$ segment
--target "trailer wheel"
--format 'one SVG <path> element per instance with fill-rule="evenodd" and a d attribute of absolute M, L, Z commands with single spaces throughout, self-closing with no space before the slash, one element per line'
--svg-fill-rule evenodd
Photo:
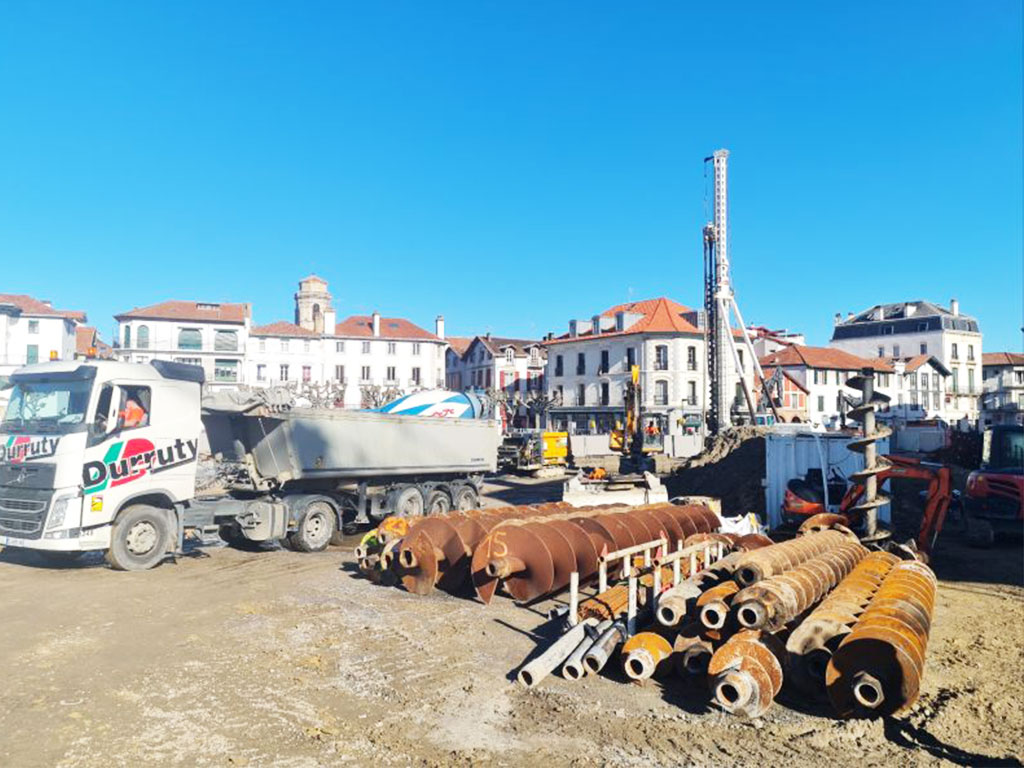
<path fill-rule="evenodd" d="M 479 497 L 474 487 L 466 485 L 456 487 L 453 493 L 453 509 L 460 512 L 479 508 Z"/>
<path fill-rule="evenodd" d="M 417 486 L 407 485 L 392 492 L 389 496 L 391 514 L 402 517 L 422 517 L 426 506 L 423 494 Z"/>
<path fill-rule="evenodd" d="M 451 511 L 452 507 L 452 501 L 447 492 L 438 489 L 431 491 L 427 498 L 426 505 L 425 514 L 430 515 L 444 515 Z"/>
<path fill-rule="evenodd" d="M 143 504 L 128 507 L 119 513 L 112 527 L 111 544 L 106 553 L 107 562 L 116 570 L 131 571 L 140 571 L 149 569 L 157 565 L 166 555 L 170 539 L 170 529 L 167 510 Z"/>
<path fill-rule="evenodd" d="M 313 552 L 322 551 L 327 548 L 336 530 L 337 524 L 335 512 L 328 503 L 321 501 L 315 501 L 306 506 L 304 514 L 295 532 L 288 535 L 287 539 L 291 549 L 302 552 Z"/>

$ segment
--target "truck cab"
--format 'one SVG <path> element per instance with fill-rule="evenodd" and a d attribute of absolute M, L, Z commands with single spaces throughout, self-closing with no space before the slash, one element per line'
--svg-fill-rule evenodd
<path fill-rule="evenodd" d="M 174 547 L 178 525 L 176 506 L 192 497 L 202 429 L 200 406 L 203 371 L 194 366 L 162 361 L 144 365 L 92 360 L 44 363 L 21 368 L 11 375 L 10 398 L 0 426 L 0 546 L 40 550 L 65 559 L 85 551 L 104 550 L 113 567 L 133 570 L 152 566 Z"/>
<path fill-rule="evenodd" d="M 971 472 L 967 480 L 964 504 L 966 513 L 971 520 L 980 520 L 990 525 L 995 533 L 1008 533 L 1019 534 L 1024 531 L 1024 425 L 999 425 L 988 428 L 983 434 L 982 455 L 980 468 Z"/>

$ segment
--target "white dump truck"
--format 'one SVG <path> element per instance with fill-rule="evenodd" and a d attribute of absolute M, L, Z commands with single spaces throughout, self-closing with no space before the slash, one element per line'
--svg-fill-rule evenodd
<path fill-rule="evenodd" d="M 215 533 L 238 543 L 282 540 L 295 550 L 322 551 L 338 531 L 393 514 L 417 515 L 477 507 L 483 474 L 495 470 L 501 427 L 491 418 L 455 418 L 335 409 L 291 409 L 263 395 L 238 393 L 202 401 L 203 369 L 165 361 L 142 364 L 94 360 L 33 364 L 13 372 L 8 406 L 0 427 L 0 546 L 33 549 L 67 560 L 83 552 L 102 550 L 114 568 L 139 571 L 158 564 L 169 553 L 180 552 L 187 532 Z M 198 458 L 206 449 L 216 456 L 216 483 L 201 483 L 210 491 L 196 490 Z"/>

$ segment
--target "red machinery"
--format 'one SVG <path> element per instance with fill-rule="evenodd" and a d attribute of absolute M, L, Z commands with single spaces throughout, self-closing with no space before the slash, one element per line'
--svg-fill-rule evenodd
<path fill-rule="evenodd" d="M 981 526 L 986 526 L 985 536 L 977 536 L 979 543 L 990 543 L 994 531 L 1020 534 L 1024 526 L 1024 427 L 1017 425 L 1001 425 L 988 428 L 983 435 L 981 468 L 971 472 L 967 480 L 965 499 L 965 511 L 968 519 L 969 535 Z"/>
<path fill-rule="evenodd" d="M 916 542 L 919 551 L 929 554 L 944 523 L 945 517 L 953 497 L 951 470 L 947 466 L 923 462 L 918 459 L 890 455 L 879 457 L 887 466 L 876 476 L 879 486 L 890 478 L 929 480 L 926 505 Z M 818 494 L 801 492 L 801 485 L 792 481 L 786 491 L 783 506 L 784 518 L 806 518 L 827 512 L 824 501 L 815 499 Z M 845 515 L 857 504 L 864 492 L 864 485 L 854 484 L 848 488 L 839 505 L 840 512 Z M 853 525 L 857 525 L 857 520 L 851 519 Z"/>

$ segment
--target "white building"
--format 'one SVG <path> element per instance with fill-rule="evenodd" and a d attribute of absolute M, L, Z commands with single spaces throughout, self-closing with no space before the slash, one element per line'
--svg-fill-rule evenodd
<path fill-rule="evenodd" d="M 859 398 L 858 391 L 844 385 L 848 379 L 866 367 L 875 371 L 875 390 L 891 398 L 889 406 L 917 406 L 920 418 L 939 418 L 949 421 L 951 416 L 945 409 L 946 382 L 949 372 L 934 356 L 922 355 L 910 359 L 872 358 L 860 357 L 835 348 L 792 345 L 760 358 L 762 368 L 779 368 L 806 392 L 806 420 L 812 424 L 833 427 L 840 423 L 844 410 L 843 397 Z"/>
<path fill-rule="evenodd" d="M 453 390 L 488 392 L 510 402 L 518 401 L 527 402 L 535 395 L 544 396 L 544 377 L 547 353 L 542 341 L 493 336 L 489 333 L 467 339 L 449 339 L 449 347 L 446 354 L 446 387 Z M 531 422 L 527 406 L 523 405 L 515 409 L 512 426 L 528 426 Z"/>
<path fill-rule="evenodd" d="M 965 419 L 973 423 L 978 419 L 982 374 L 982 336 L 976 319 L 960 313 L 958 300 L 952 299 L 949 310 L 927 301 L 914 301 L 877 305 L 856 315 L 850 315 L 844 320 L 838 314 L 830 346 L 864 357 L 908 358 L 920 355 L 935 356 L 950 372 L 950 386 L 946 391 L 944 409 L 950 421 Z"/>
<path fill-rule="evenodd" d="M 251 306 L 247 304 L 171 300 L 116 315 L 120 347 L 115 351 L 118 359 L 128 362 L 145 363 L 155 359 L 170 360 L 203 367 L 207 382 L 214 388 L 236 387 L 244 382 L 243 365 L 251 323 Z"/>
<path fill-rule="evenodd" d="M 666 297 L 618 305 L 586 320 L 569 320 L 569 334 L 545 341 L 548 352 L 545 382 L 549 396 L 561 402 L 548 411 L 548 422 L 551 427 L 581 434 L 604 434 L 610 432 L 624 416 L 624 394 L 632 366 L 639 367 L 643 420 L 656 422 L 662 434 L 676 435 L 703 430 L 709 387 L 706 374 L 706 358 L 703 331 L 703 314 Z M 733 413 L 741 413 L 746 409 L 739 383 L 732 405 Z M 750 387 L 753 378 L 752 365 L 741 348 L 744 375 Z"/>
<path fill-rule="evenodd" d="M 5 377 L 18 367 L 51 359 L 70 360 L 74 359 L 76 348 L 76 328 L 87 320 L 84 312 L 54 309 L 49 301 L 39 300 L 23 294 L 0 294 L 0 377 Z"/>
<path fill-rule="evenodd" d="M 252 328 L 246 353 L 245 381 L 254 386 L 293 385 L 300 391 L 305 387 L 327 389 L 333 402 L 343 407 L 367 407 L 377 405 L 407 392 L 444 386 L 445 362 L 444 318 L 437 316 L 433 334 L 403 318 L 384 317 L 375 312 L 370 315 L 352 315 L 337 323 L 326 281 L 311 275 L 301 281 L 296 295 L 296 323 L 281 321 Z"/>
<path fill-rule="evenodd" d="M 1005 352 L 983 354 L 983 373 L 981 413 L 981 427 L 1004 424 L 1024 424 L 1024 354 Z"/>

